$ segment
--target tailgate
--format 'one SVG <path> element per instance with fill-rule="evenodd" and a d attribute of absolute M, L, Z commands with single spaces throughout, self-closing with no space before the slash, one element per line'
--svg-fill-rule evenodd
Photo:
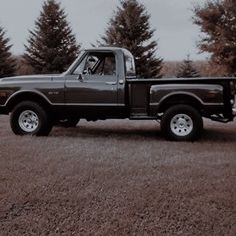
<path fill-rule="evenodd" d="M 236 116 L 236 78 L 234 81 L 233 79 L 233 84 L 232 88 L 234 96 L 234 100 L 233 111 L 233 115 Z"/>

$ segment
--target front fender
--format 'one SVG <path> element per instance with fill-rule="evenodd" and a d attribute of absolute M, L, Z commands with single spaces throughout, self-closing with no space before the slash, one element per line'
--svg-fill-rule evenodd
<path fill-rule="evenodd" d="M 52 105 L 52 104 L 48 98 L 42 93 L 36 90 L 20 90 L 12 94 L 9 97 L 6 101 L 4 105 L 6 107 L 8 107 L 12 102 L 14 100 L 21 96 L 22 97 L 30 95 L 33 97 L 35 96 L 39 97 L 49 104 Z"/>

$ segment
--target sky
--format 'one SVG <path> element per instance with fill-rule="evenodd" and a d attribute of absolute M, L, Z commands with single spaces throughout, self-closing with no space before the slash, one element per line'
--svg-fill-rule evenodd
<path fill-rule="evenodd" d="M 184 60 L 189 53 L 192 60 L 201 60 L 207 58 L 208 54 L 200 54 L 196 45 L 200 37 L 200 31 L 198 27 L 192 23 L 192 9 L 195 4 L 202 4 L 207 0 L 138 0 L 146 6 L 147 10 L 151 16 L 150 23 L 152 28 L 156 29 L 154 40 L 158 40 L 158 47 L 157 56 L 167 60 Z M 119 0 L 61 0 L 61 5 L 65 10 L 74 33 L 77 37 L 77 41 L 82 44 L 83 48 L 91 47 L 91 44 L 96 42 L 104 32 L 106 27 L 116 8 L 119 4 Z M 24 52 L 24 45 L 27 41 L 29 34 L 29 30 L 34 29 L 34 24 L 39 15 L 42 6 L 43 0 L 0 0 L 0 25 L 6 30 L 7 37 L 11 38 L 12 50 L 12 54 L 19 55 Z"/>

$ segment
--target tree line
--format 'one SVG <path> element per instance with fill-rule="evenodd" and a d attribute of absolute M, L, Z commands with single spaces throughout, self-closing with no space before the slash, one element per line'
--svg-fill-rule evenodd
<path fill-rule="evenodd" d="M 53 0 L 45 0 L 38 18 L 35 23 L 35 28 L 29 31 L 29 37 L 25 45 L 25 50 L 24 55 L 16 60 L 10 51 L 12 46 L 3 27 L 0 27 L 0 77 L 4 77 L 14 75 L 22 67 L 27 68 L 20 72 L 41 74 L 48 73 L 60 73 L 66 70 L 75 59 L 79 53 L 81 46 L 76 40 L 66 16 L 65 11 L 57 1 Z M 153 39 L 155 30 L 151 28 L 150 21 L 150 16 L 145 6 L 137 0 L 120 0 L 120 3 L 110 20 L 103 36 L 97 40 L 97 46 L 117 46 L 126 48 L 132 52 L 136 62 L 137 70 L 137 74 L 142 77 L 152 77 L 161 78 L 163 74 L 163 65 L 165 66 L 162 58 L 158 56 L 158 42 Z M 194 6 L 193 11 L 193 22 L 199 26 L 203 35 L 199 41 L 198 46 L 201 52 L 208 52 L 211 56 L 209 64 L 214 68 L 222 68 L 216 72 L 220 75 L 231 76 L 236 74 L 236 0 L 207 0 L 205 4 Z M 200 74 L 188 55 L 186 59 L 180 64 L 176 70 L 176 77 L 199 77 Z"/>

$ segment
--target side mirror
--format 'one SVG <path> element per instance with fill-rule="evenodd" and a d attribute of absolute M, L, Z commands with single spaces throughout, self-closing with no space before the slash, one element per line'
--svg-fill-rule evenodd
<path fill-rule="evenodd" d="M 79 81 L 83 82 L 83 78 L 82 74 L 79 74 L 78 76 L 78 80 L 81 80 Z"/>

